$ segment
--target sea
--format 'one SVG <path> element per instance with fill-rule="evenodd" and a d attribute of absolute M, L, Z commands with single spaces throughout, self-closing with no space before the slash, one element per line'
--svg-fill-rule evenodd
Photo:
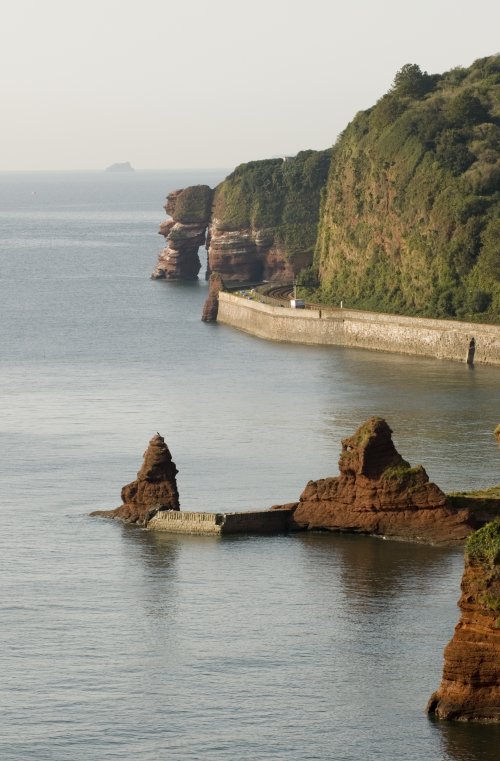
<path fill-rule="evenodd" d="M 222 169 L 119 173 L 0 173 L 0 388 L 1 494 L 0 761 L 137 761 L 313 761 L 492 761 L 499 758 L 500 727 L 432 722 L 425 714 L 426 702 L 441 680 L 444 648 L 457 622 L 463 551 L 361 537 L 323 533 L 267 537 L 194 537 L 152 533 L 116 522 L 88 517 L 91 511 L 119 506 L 121 487 L 135 478 L 149 440 L 157 431 L 163 434 L 177 465 L 181 508 L 198 511 L 243 511 L 297 500 L 308 480 L 337 474 L 340 441 L 373 414 L 388 419 L 398 451 L 413 464 L 421 463 L 444 490 L 464 490 L 500 483 L 500 455 L 491 432 L 500 421 L 500 368 L 336 347 L 312 347 L 266 342 L 228 327 L 199 321 L 207 287 L 202 271 L 198 282 L 174 283 L 149 279 L 164 241 L 157 233 L 167 192 L 190 184 L 219 182 L 227 172 Z"/>

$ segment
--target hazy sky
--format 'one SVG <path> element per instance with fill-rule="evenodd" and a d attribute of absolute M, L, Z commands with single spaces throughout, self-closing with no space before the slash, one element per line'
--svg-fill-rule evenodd
<path fill-rule="evenodd" d="M 135 168 L 230 167 L 247 160 L 330 146 L 357 110 L 371 106 L 389 87 L 399 67 L 413 61 L 432 74 L 461 65 L 468 66 L 477 58 L 500 52 L 500 0 L 247 0 L 2 0 L 2 22 L 0 30 L 0 75 L 2 84 L 1 151 L 0 169 L 100 169 L 115 161 L 130 161 Z"/>

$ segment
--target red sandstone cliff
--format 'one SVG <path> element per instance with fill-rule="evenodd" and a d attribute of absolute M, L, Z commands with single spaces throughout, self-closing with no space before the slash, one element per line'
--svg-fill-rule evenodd
<path fill-rule="evenodd" d="M 449 719 L 465 721 L 477 721 L 500 722 L 500 520 L 496 520 L 471 535 L 467 543 L 465 558 L 465 569 L 461 586 L 462 593 L 459 602 L 461 616 L 453 637 L 443 653 L 445 659 L 442 682 L 439 688 L 431 697 L 427 706 L 428 713 L 439 719 Z"/>
<path fill-rule="evenodd" d="M 212 189 L 205 185 L 198 185 L 175 191 L 169 194 L 164 209 L 172 218 L 161 223 L 159 233 L 165 237 L 167 242 L 166 248 L 160 253 L 156 267 L 152 275 L 152 279 L 183 279 L 188 280 L 197 279 L 201 265 L 198 253 L 199 248 L 205 244 L 206 232 L 210 217 L 213 193 Z"/>
<path fill-rule="evenodd" d="M 121 493 L 123 504 L 118 508 L 107 511 L 95 511 L 90 515 L 104 517 L 117 518 L 127 522 L 144 525 L 147 521 L 160 507 L 165 510 L 179 510 L 179 498 L 176 481 L 176 475 L 178 471 L 163 437 L 158 433 L 150 440 L 149 445 L 144 455 L 144 460 L 141 468 L 137 474 L 137 479 L 123 487 Z"/>
<path fill-rule="evenodd" d="M 291 281 L 299 271 L 310 263 L 310 257 L 306 255 L 291 260 L 286 254 L 284 246 L 276 243 L 272 229 L 261 229 L 247 228 L 229 229 L 227 224 L 213 217 L 210 225 L 208 237 L 208 266 L 210 272 L 218 271 L 226 281 L 242 281 L 257 282 L 263 280 Z"/>
<path fill-rule="evenodd" d="M 343 440 L 339 464 L 340 476 L 311 481 L 306 485 L 299 502 L 289 507 L 292 514 L 291 524 L 294 529 L 325 529 L 335 531 L 381 535 L 413 541 L 447 544 L 464 540 L 477 525 L 470 509 L 451 507 L 444 493 L 428 478 L 423 466 L 411 467 L 396 450 L 392 441 L 392 431 L 384 419 L 373 417 L 364 423 L 352 437 Z"/>

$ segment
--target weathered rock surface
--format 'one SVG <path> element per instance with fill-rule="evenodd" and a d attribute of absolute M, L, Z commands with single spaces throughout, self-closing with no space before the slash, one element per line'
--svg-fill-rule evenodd
<path fill-rule="evenodd" d="M 339 462 L 340 476 L 311 481 L 306 486 L 297 504 L 288 507 L 291 513 L 291 527 L 297 529 L 325 529 L 335 531 L 380 535 L 408 540 L 442 544 L 449 544 L 464 540 L 478 524 L 472 510 L 449 506 L 446 496 L 428 477 L 422 466 L 411 467 L 396 450 L 392 441 L 392 431 L 384 419 L 373 417 L 364 423 L 353 436 L 342 441 L 342 450 Z"/>
<path fill-rule="evenodd" d="M 167 242 L 166 248 L 160 253 L 156 267 L 152 275 L 152 279 L 190 280 L 197 279 L 201 265 L 198 253 L 199 247 L 205 245 L 207 228 L 210 218 L 213 190 L 204 184 L 183 189 L 174 191 L 168 195 L 164 209 L 173 218 L 160 224 L 159 234 L 163 235 Z"/>
<path fill-rule="evenodd" d="M 500 520 L 496 520 L 471 535 L 467 543 L 465 558 L 465 568 L 461 586 L 462 592 L 459 602 L 461 616 L 453 637 L 443 653 L 445 659 L 442 682 L 439 688 L 431 697 L 427 706 L 428 713 L 439 719 L 471 721 L 500 722 Z"/>
<path fill-rule="evenodd" d="M 158 433 L 150 440 L 149 445 L 144 455 L 144 460 L 141 468 L 137 474 L 137 479 L 123 487 L 121 493 L 123 504 L 115 509 L 107 511 L 95 511 L 90 515 L 104 517 L 117 518 L 127 522 L 145 525 L 149 519 L 158 509 L 167 510 L 180 510 L 179 499 L 176 481 L 176 475 L 178 471 L 163 437 Z"/>
<path fill-rule="evenodd" d="M 207 322 L 214 322 L 217 320 L 218 310 L 218 296 L 220 291 L 224 289 L 224 282 L 219 273 L 212 273 L 209 280 L 209 289 L 207 298 L 205 301 L 202 314 L 202 321 Z"/>
<path fill-rule="evenodd" d="M 234 230 L 227 229 L 227 224 L 215 218 L 210 223 L 208 257 L 208 267 L 211 272 L 218 271 L 226 281 L 242 281 L 257 282 L 263 280 L 291 281 L 301 268 L 310 263 L 308 255 L 298 256 L 292 260 L 288 258 L 284 246 L 276 243 L 272 230 L 247 228 L 241 228 Z"/>

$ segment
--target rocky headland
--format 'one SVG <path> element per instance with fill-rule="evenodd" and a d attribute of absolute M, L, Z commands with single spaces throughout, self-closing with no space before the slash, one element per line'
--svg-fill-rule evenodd
<path fill-rule="evenodd" d="M 445 649 L 444 656 L 445 661 L 441 685 L 431 697 L 427 706 L 428 713 L 435 718 L 465 721 L 500 722 L 500 520 L 495 520 L 470 536 L 467 542 L 465 556 L 465 568 L 462 580 L 459 604 L 461 615 L 452 639 Z"/>
<path fill-rule="evenodd" d="M 191 279 L 198 277 L 200 266 L 197 249 L 206 243 L 208 250 L 207 278 L 212 272 L 218 272 L 228 282 L 239 282 L 267 280 L 291 280 L 298 272 L 312 263 L 320 210 L 320 193 L 325 184 L 330 160 L 330 150 L 322 151 L 304 151 L 293 157 L 250 162 L 239 166 L 213 190 L 205 186 L 197 186 L 175 191 L 168 196 L 165 209 L 171 218 L 160 225 L 160 233 L 167 238 L 167 247 L 161 253 L 152 278 Z"/>
<path fill-rule="evenodd" d="M 143 464 L 137 474 L 137 478 L 122 488 L 121 493 L 122 505 L 112 510 L 99 510 L 90 514 L 94 516 L 119 519 L 127 523 L 135 523 L 142 526 L 146 525 L 149 519 L 159 510 L 180 510 L 179 497 L 176 480 L 177 469 L 167 445 L 160 434 L 156 434 L 150 441 L 144 456 Z"/>
<path fill-rule="evenodd" d="M 463 541 L 475 529 L 492 516 L 483 514 L 477 515 L 473 507 L 453 506 L 438 486 L 430 481 L 424 468 L 420 465 L 413 467 L 397 452 L 392 440 L 392 431 L 384 418 L 372 417 L 359 427 L 353 436 L 343 440 L 339 463 L 340 476 L 308 482 L 298 502 L 275 507 L 290 510 L 290 523 L 292 530 L 312 530 L 317 529 L 375 535 L 435 544 L 452 544 Z"/>
<path fill-rule="evenodd" d="M 180 229 L 180 237 L 202 242 L 208 225 L 208 273 L 218 271 L 226 281 L 290 280 L 299 275 L 299 296 L 318 303 L 406 315 L 500 324 L 500 269 L 498 253 L 500 226 L 500 60 L 499 54 L 441 74 L 428 74 L 416 64 L 406 64 L 396 74 L 392 87 L 370 109 L 358 112 L 329 151 L 303 151 L 295 156 L 250 162 L 239 166 L 214 190 L 212 207 L 199 230 Z M 180 262 L 182 246 L 172 238 L 156 269 L 154 277 L 196 277 L 196 253 L 189 254 L 194 263 L 183 270 Z M 167 239 L 174 224 L 162 225 Z"/>
<path fill-rule="evenodd" d="M 167 197 L 167 201 L 164 208 L 170 219 L 161 223 L 159 233 L 165 237 L 167 245 L 160 253 L 156 267 L 152 275 L 152 279 L 185 280 L 193 280 L 197 279 L 201 264 L 198 253 L 199 248 L 205 245 L 207 228 L 210 221 L 213 191 L 208 185 L 197 185 L 171 192 Z"/>

